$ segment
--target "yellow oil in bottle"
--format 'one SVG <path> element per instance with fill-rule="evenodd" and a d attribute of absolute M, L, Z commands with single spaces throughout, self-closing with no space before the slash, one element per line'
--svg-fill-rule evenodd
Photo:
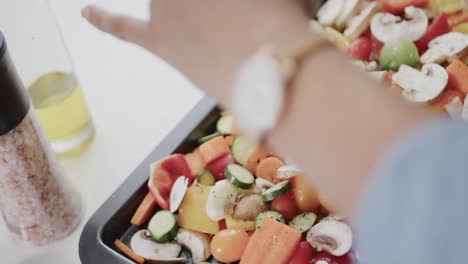
<path fill-rule="evenodd" d="M 80 87 L 76 79 L 73 75 L 60 72 L 55 72 L 44 75 L 31 85 L 28 89 L 39 120 L 46 133 L 53 148 L 56 153 L 62 156 L 72 155 L 81 152 L 91 142 L 94 135 L 94 130 L 88 109 Z"/>

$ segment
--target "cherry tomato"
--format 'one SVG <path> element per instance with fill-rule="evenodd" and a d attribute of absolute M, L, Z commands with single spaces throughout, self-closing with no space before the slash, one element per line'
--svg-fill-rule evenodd
<path fill-rule="evenodd" d="M 349 47 L 347 52 L 348 56 L 354 59 L 369 61 L 372 50 L 372 46 L 370 38 L 362 37 L 361 37 L 353 41 Z"/>
<path fill-rule="evenodd" d="M 349 255 L 339 256 L 341 257 L 334 256 L 326 252 L 320 252 L 314 256 L 310 262 L 310 264 L 351 264 L 352 262 L 351 258 Z"/>
<path fill-rule="evenodd" d="M 292 182 L 294 196 L 297 206 L 301 212 L 309 212 L 316 211 L 320 205 L 320 201 L 317 192 L 312 185 L 308 182 L 304 176 L 296 176 Z"/>
<path fill-rule="evenodd" d="M 299 245 L 294 253 L 292 258 L 290 259 L 288 264 L 308 264 L 312 257 L 313 253 L 313 249 L 311 245 L 306 241 L 302 241 Z"/>
<path fill-rule="evenodd" d="M 291 220 L 292 220 L 292 218 L 300 213 L 300 211 L 297 207 L 293 192 L 289 192 L 273 200 L 271 204 L 271 209 L 277 211 L 282 214 L 286 221 L 287 222 Z"/>
<path fill-rule="evenodd" d="M 217 181 L 225 179 L 224 171 L 227 166 L 228 165 L 234 163 L 234 162 L 233 158 L 231 154 L 226 154 L 215 160 L 209 163 L 206 168 L 212 172 L 216 179 Z"/>
<path fill-rule="evenodd" d="M 249 240 L 249 236 L 247 232 L 243 230 L 233 229 L 226 229 L 217 233 L 213 238 L 210 246 L 212 254 L 218 261 L 225 262 L 234 262 L 240 260 L 247 245 Z"/>

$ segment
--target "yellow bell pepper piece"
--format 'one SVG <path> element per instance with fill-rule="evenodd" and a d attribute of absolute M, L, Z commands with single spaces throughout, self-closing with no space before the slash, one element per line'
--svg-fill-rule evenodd
<path fill-rule="evenodd" d="M 456 32 L 465 33 L 463 34 L 468 34 L 468 22 L 466 22 L 455 26 L 452 30 Z"/>
<path fill-rule="evenodd" d="M 433 13 L 437 15 L 442 13 L 451 14 L 455 13 L 464 9 L 464 6 L 462 2 L 464 0 L 431 0 L 429 4 L 429 10 L 433 12 Z"/>
<path fill-rule="evenodd" d="M 204 233 L 212 234 L 216 234 L 219 230 L 219 223 L 210 219 L 206 213 L 206 205 L 211 186 L 198 185 L 193 185 L 188 188 L 184 198 L 179 208 L 179 213 L 177 219 L 178 225 L 184 228 Z"/>
<path fill-rule="evenodd" d="M 323 31 L 323 36 L 327 39 L 340 50 L 343 52 L 347 51 L 350 44 L 351 44 L 351 40 L 340 32 L 333 28 L 329 27 L 325 27 Z"/>
<path fill-rule="evenodd" d="M 251 231 L 255 230 L 255 221 L 246 221 L 235 219 L 229 216 L 226 216 L 225 220 L 226 224 L 226 227 L 229 229 L 239 229 L 247 231 Z"/>

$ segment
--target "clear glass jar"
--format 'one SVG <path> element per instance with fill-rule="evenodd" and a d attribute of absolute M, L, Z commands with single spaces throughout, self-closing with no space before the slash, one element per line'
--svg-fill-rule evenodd
<path fill-rule="evenodd" d="M 0 2 L 0 30 L 8 37 L 9 49 L 21 79 L 27 88 L 30 95 L 38 117 L 48 137 L 55 152 L 60 155 L 69 155 L 80 151 L 90 143 L 94 134 L 94 127 L 79 83 L 75 75 L 69 54 L 64 42 L 53 12 L 48 0 L 9 0 Z"/>
<path fill-rule="evenodd" d="M 17 240 L 34 245 L 43 245 L 63 238 L 69 234 L 77 227 L 82 215 L 81 201 L 78 193 L 68 181 L 64 175 L 31 106 L 31 101 L 18 77 L 14 66 L 10 59 L 3 36 L 0 32 L 0 210 L 8 229 Z"/>

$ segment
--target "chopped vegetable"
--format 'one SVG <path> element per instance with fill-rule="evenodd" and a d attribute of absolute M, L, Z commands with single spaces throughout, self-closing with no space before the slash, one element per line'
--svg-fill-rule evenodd
<path fill-rule="evenodd" d="M 303 172 L 302 171 L 298 166 L 294 164 L 289 164 L 291 165 L 285 165 L 279 168 L 278 169 L 276 175 L 277 178 L 281 180 L 285 180 L 290 179 L 294 177 L 302 175 Z"/>
<path fill-rule="evenodd" d="M 450 87 L 458 90 L 464 93 L 468 93 L 468 66 L 459 60 L 455 59 L 447 68 L 447 70 L 449 78 L 448 83 Z"/>
<path fill-rule="evenodd" d="M 183 258 L 178 258 L 182 248 L 179 244 L 175 243 L 158 243 L 150 239 L 150 235 L 148 230 L 140 230 L 133 235 L 130 242 L 130 246 L 133 251 L 137 254 L 150 262 L 156 262 L 160 263 L 167 262 L 174 262 L 184 260 Z"/>
<path fill-rule="evenodd" d="M 218 119 L 218 121 L 216 126 L 218 132 L 223 135 L 229 135 L 232 133 L 233 127 L 233 116 L 231 115 L 225 115 Z"/>
<path fill-rule="evenodd" d="M 438 97 L 434 101 L 430 103 L 430 108 L 436 112 L 445 112 L 445 106 L 450 103 L 453 99 L 453 98 L 458 97 L 463 100 L 465 98 L 465 94 L 458 90 L 452 89 L 451 90 L 450 88 L 445 91 Z"/>
<path fill-rule="evenodd" d="M 434 18 L 434 19 L 432 23 L 422 37 L 418 39 L 415 43 L 415 44 L 418 49 L 419 53 L 423 53 L 428 49 L 428 45 L 430 41 L 437 37 L 447 33 L 450 32 L 451 29 L 448 23 L 448 17 L 446 14 L 442 14 Z"/>
<path fill-rule="evenodd" d="M 179 209 L 179 213 L 177 219 L 178 225 L 184 228 L 205 233 L 212 234 L 216 234 L 219 230 L 219 225 L 217 221 L 213 221 L 207 216 L 205 207 L 206 207 L 208 196 L 212 187 L 200 185 L 195 185 L 188 188 L 184 199 Z"/>
<path fill-rule="evenodd" d="M 256 174 L 257 167 L 261 160 L 267 158 L 268 154 L 267 150 L 261 146 L 259 145 L 256 146 L 256 147 L 249 157 L 244 165 L 244 167 L 248 170 L 253 174 Z"/>
<path fill-rule="evenodd" d="M 176 235 L 178 229 L 175 217 L 170 211 L 163 210 L 157 212 L 151 219 L 148 225 L 148 230 L 153 240 L 159 243 L 165 243 L 173 240 Z"/>
<path fill-rule="evenodd" d="M 197 179 L 197 183 L 208 186 L 212 186 L 215 184 L 216 180 L 215 176 L 208 170 L 204 170 L 198 175 Z"/>
<path fill-rule="evenodd" d="M 419 62 L 419 55 L 417 47 L 411 41 L 404 39 L 400 39 L 400 40 L 389 42 L 384 45 L 380 52 L 380 56 L 379 56 L 381 68 L 385 70 L 391 70 L 398 71 L 399 67 L 404 64 L 412 67 L 416 67 Z"/>
<path fill-rule="evenodd" d="M 259 162 L 256 171 L 256 176 L 264 179 L 274 183 L 279 183 L 281 180 L 276 177 L 277 171 L 280 167 L 284 166 L 284 162 L 279 159 L 274 157 L 269 157 Z"/>
<path fill-rule="evenodd" d="M 335 46 L 341 51 L 344 53 L 346 53 L 351 43 L 351 40 L 347 37 L 342 34 L 342 33 L 331 27 L 326 27 L 323 31 L 323 36 L 327 39 Z"/>
<path fill-rule="evenodd" d="M 309 264 L 309 262 L 312 258 L 313 254 L 313 249 L 311 245 L 306 241 L 301 241 L 303 242 L 300 242 L 294 253 L 292 257 L 289 261 L 288 264 Z"/>
<path fill-rule="evenodd" d="M 214 221 L 218 221 L 224 219 L 227 214 L 231 214 L 234 208 L 235 202 L 237 198 L 237 191 L 235 187 L 227 180 L 223 180 L 217 182 L 211 189 L 208 197 L 205 209 L 206 213 L 210 219 Z"/>
<path fill-rule="evenodd" d="M 429 0 L 378 0 L 381 5 L 383 10 L 390 13 L 397 15 L 403 12 L 405 8 L 409 6 L 422 7 L 426 6 L 428 4 Z"/>
<path fill-rule="evenodd" d="M 271 182 L 267 180 L 260 178 L 256 178 L 255 182 L 256 186 L 256 187 L 259 191 L 263 192 L 274 186 L 275 185 Z"/>
<path fill-rule="evenodd" d="M 258 215 L 255 221 L 255 229 L 259 229 L 262 222 L 265 218 L 270 218 L 281 223 L 285 224 L 285 220 L 283 216 L 278 212 L 273 210 L 269 210 L 261 213 Z"/>
<path fill-rule="evenodd" d="M 457 32 L 450 32 L 433 39 L 429 44 L 429 49 L 425 53 L 421 55 L 420 59 L 421 63 L 425 64 L 430 63 L 442 63 L 448 60 L 449 61 L 458 57 L 465 54 L 468 49 L 468 35 Z"/>
<path fill-rule="evenodd" d="M 319 253 L 313 256 L 309 264 L 351 264 L 353 263 L 351 258 L 349 255 L 339 256 L 341 257 L 334 256 L 326 252 L 319 252 Z"/>
<path fill-rule="evenodd" d="M 209 235 L 194 231 L 184 229 L 180 229 L 176 236 L 176 241 L 190 250 L 192 258 L 193 263 L 201 262 L 206 260 L 211 256 L 210 243 L 211 239 Z"/>
<path fill-rule="evenodd" d="M 212 172 L 217 181 L 226 179 L 225 178 L 224 172 L 227 166 L 230 164 L 235 163 L 231 154 L 226 154 L 211 162 L 207 165 L 206 169 Z"/>
<path fill-rule="evenodd" d="M 293 179 L 292 182 L 293 187 L 293 191 L 297 206 L 301 212 L 312 212 L 318 209 L 320 205 L 320 201 L 317 192 L 312 184 L 308 182 L 308 180 L 303 176 L 298 176 Z"/>
<path fill-rule="evenodd" d="M 327 220 L 324 220 L 314 226 L 308 231 L 307 236 L 307 241 L 314 247 L 320 250 L 324 250 L 335 256 L 341 256 L 345 254 L 350 251 L 352 244 L 352 232 L 348 225 L 338 221 L 331 219 Z"/>
<path fill-rule="evenodd" d="M 235 164 L 231 164 L 226 167 L 225 172 L 226 179 L 230 182 L 235 186 L 242 189 L 250 189 L 254 183 L 255 179 L 253 175 L 247 170 L 243 167 L 239 165 Z"/>
<path fill-rule="evenodd" d="M 288 225 L 301 233 L 304 233 L 311 229 L 315 222 L 317 218 L 316 214 L 315 214 L 311 212 L 307 212 L 298 215 L 291 220 L 288 224 Z"/>
<path fill-rule="evenodd" d="M 271 204 L 271 209 L 277 211 L 283 215 L 286 221 L 287 222 L 288 222 L 292 219 L 298 214 L 300 213 L 300 211 L 297 206 L 292 192 L 290 190 L 289 192 L 274 199 Z"/>
<path fill-rule="evenodd" d="M 463 10 L 464 7 L 461 0 L 431 0 L 430 6 L 435 14 L 439 14 L 444 13 L 449 14 L 453 14 Z"/>
<path fill-rule="evenodd" d="M 153 212 L 156 206 L 156 202 L 152 194 L 149 191 L 141 203 L 133 216 L 131 220 L 131 224 L 136 225 L 141 225 L 145 224 L 152 215 Z"/>
<path fill-rule="evenodd" d="M 263 201 L 261 196 L 257 194 L 250 194 L 242 197 L 237 203 L 234 209 L 234 212 L 232 216 L 236 219 L 240 220 L 251 221 L 255 220 L 258 215 L 264 211 L 269 210 L 267 204 Z"/>
<path fill-rule="evenodd" d="M 255 221 L 247 221 L 236 219 L 230 216 L 226 216 L 225 220 L 226 226 L 229 229 L 239 229 L 247 231 L 251 231 L 255 230 Z"/>
<path fill-rule="evenodd" d="M 372 44 L 370 38 L 364 37 L 360 37 L 352 42 L 348 49 L 347 54 L 350 58 L 355 59 L 367 61 L 369 61 L 372 50 Z"/>
<path fill-rule="evenodd" d="M 174 183 L 171 190 L 170 197 L 170 211 L 173 213 L 177 211 L 185 195 L 188 185 L 189 181 L 188 178 L 184 177 L 185 176 L 180 176 Z"/>
<path fill-rule="evenodd" d="M 240 264 L 278 263 L 286 263 L 291 257 L 299 244 L 301 237 L 300 233 L 284 224 L 278 222 L 270 218 L 265 218 L 261 223 L 261 227 L 255 231 L 255 233 L 251 236 L 248 244 L 241 259 Z"/>
<path fill-rule="evenodd" d="M 246 164 L 249 158 L 255 150 L 257 146 L 256 144 L 241 136 L 237 136 L 234 140 L 231 148 L 233 157 L 236 162 L 243 166 Z"/>
<path fill-rule="evenodd" d="M 204 160 L 208 163 L 226 154 L 230 153 L 230 151 L 229 147 L 222 136 L 218 136 L 202 144 L 199 148 L 200 153 Z"/>
<path fill-rule="evenodd" d="M 145 263 L 145 262 L 144 258 L 140 256 L 135 253 L 121 241 L 120 240 L 116 240 L 115 239 L 114 244 L 118 250 L 119 250 L 132 260 L 139 264 L 141 264 Z"/>
<path fill-rule="evenodd" d="M 221 231 L 214 236 L 211 242 L 211 251 L 214 258 L 219 261 L 227 263 L 231 262 L 235 262 L 240 260 L 242 256 L 250 238 L 246 231 L 237 229 L 227 229 Z"/>
<path fill-rule="evenodd" d="M 186 158 L 189 167 L 191 171 L 191 175 L 194 177 L 202 172 L 206 166 L 207 163 L 204 160 L 197 149 L 193 152 L 185 155 L 185 160 Z"/>
<path fill-rule="evenodd" d="M 453 27 L 459 24 L 466 22 L 468 22 L 468 10 L 464 11 L 463 11 L 457 14 L 453 15 L 448 18 L 448 20 L 450 27 Z"/>
<path fill-rule="evenodd" d="M 467 34 L 468 34 L 468 22 L 464 22 L 466 23 L 462 23 L 453 27 L 453 31 L 462 33 Z"/>
<path fill-rule="evenodd" d="M 150 168 L 151 171 L 148 186 L 155 199 L 157 204 L 164 210 L 169 210 L 169 197 L 172 186 L 174 182 L 178 177 L 182 176 L 191 177 L 188 179 L 192 180 L 192 174 L 184 155 L 180 154 L 174 154 L 159 161 L 152 164 Z"/>
<path fill-rule="evenodd" d="M 225 136 L 224 138 L 229 147 L 232 147 L 233 140 L 234 140 L 236 136 L 232 135 L 228 135 L 230 136 Z"/>
<path fill-rule="evenodd" d="M 202 137 L 198 139 L 197 138 L 197 143 L 201 145 L 202 144 L 203 144 L 213 139 L 214 138 L 221 136 L 222 136 L 222 134 L 218 132 L 214 132 L 216 133 L 213 133 L 209 135 Z"/>
<path fill-rule="evenodd" d="M 270 188 L 264 192 L 262 194 L 262 199 L 265 201 L 271 201 L 279 197 L 288 193 L 292 188 L 292 186 L 290 182 L 288 181 L 283 181 Z"/>

